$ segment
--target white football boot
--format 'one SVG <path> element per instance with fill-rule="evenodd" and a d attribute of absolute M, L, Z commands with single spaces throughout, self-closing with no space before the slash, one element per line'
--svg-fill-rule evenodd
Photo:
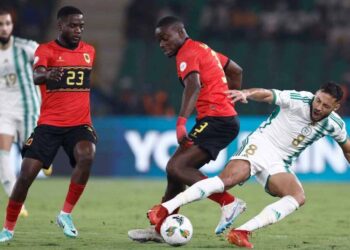
<path fill-rule="evenodd" d="M 159 233 L 156 232 L 155 227 L 156 226 L 150 226 L 150 227 L 143 229 L 137 229 L 129 230 L 128 232 L 128 236 L 131 240 L 140 242 L 141 243 L 151 241 L 159 243 L 163 243 L 164 241 L 162 237 Z"/>
<path fill-rule="evenodd" d="M 216 235 L 223 233 L 227 228 L 231 226 L 238 216 L 245 211 L 246 207 L 246 203 L 242 200 L 237 198 L 234 198 L 236 199 L 232 202 L 228 204 L 221 207 L 222 213 L 219 223 L 216 228 L 215 231 Z"/>

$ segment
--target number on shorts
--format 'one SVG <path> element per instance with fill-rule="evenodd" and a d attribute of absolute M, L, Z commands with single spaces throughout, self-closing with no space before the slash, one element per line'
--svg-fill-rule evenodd
<path fill-rule="evenodd" d="M 251 155 L 255 154 L 256 149 L 257 151 L 257 146 L 253 144 L 250 144 L 246 150 L 245 151 L 246 154 Z"/>

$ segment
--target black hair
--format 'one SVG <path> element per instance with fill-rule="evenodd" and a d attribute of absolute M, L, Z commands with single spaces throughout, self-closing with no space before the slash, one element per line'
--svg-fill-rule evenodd
<path fill-rule="evenodd" d="M 157 22 L 156 27 L 156 28 L 160 27 L 164 27 L 174 24 L 179 23 L 177 24 L 182 24 L 183 26 L 183 22 L 177 17 L 173 16 L 166 16 L 162 18 Z"/>
<path fill-rule="evenodd" d="M 342 98 L 344 94 L 342 89 L 340 85 L 334 82 L 328 82 L 324 84 L 323 84 L 320 88 L 321 91 L 330 95 L 338 101 L 340 101 Z"/>
<path fill-rule="evenodd" d="M 0 5 L 0 15 L 3 15 L 10 14 L 11 16 L 12 10 L 9 6 L 4 5 Z"/>
<path fill-rule="evenodd" d="M 57 19 L 63 18 L 68 16 L 70 15 L 79 14 L 83 15 L 83 12 L 79 9 L 73 6 L 65 6 L 60 9 L 59 10 L 57 13 Z"/>

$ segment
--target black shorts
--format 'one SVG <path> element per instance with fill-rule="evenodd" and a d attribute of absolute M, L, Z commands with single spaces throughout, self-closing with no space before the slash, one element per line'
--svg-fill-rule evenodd
<path fill-rule="evenodd" d="M 69 158 L 71 166 L 74 167 L 76 163 L 74 155 L 74 148 L 77 143 L 84 140 L 89 141 L 96 144 L 97 138 L 95 131 L 92 127 L 88 125 L 84 125 L 68 127 L 60 127 L 48 125 L 40 125 L 35 128 L 33 132 L 26 142 L 22 150 L 22 155 L 23 157 L 36 159 L 42 162 L 44 166 L 42 167 L 47 169 L 52 163 L 55 157 L 60 146 L 62 146 Z"/>
<path fill-rule="evenodd" d="M 193 140 L 195 145 L 197 145 L 201 148 L 208 152 L 212 160 L 216 159 L 220 151 L 225 148 L 237 137 L 240 127 L 239 120 L 237 116 L 232 116 L 228 117 L 206 117 L 202 119 L 196 121 L 195 125 L 189 133 L 189 137 Z"/>

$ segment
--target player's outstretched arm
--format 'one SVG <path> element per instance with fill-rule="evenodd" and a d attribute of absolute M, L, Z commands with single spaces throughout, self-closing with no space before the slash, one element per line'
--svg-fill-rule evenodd
<path fill-rule="evenodd" d="M 60 81 L 63 75 L 63 70 L 62 68 L 58 68 L 50 69 L 50 70 L 45 67 L 41 66 L 40 66 L 36 68 L 35 68 L 33 73 L 34 83 L 37 85 L 39 85 L 44 83 L 49 80 L 56 81 L 56 82 Z"/>
<path fill-rule="evenodd" d="M 346 159 L 347 159 L 348 163 L 350 163 L 350 142 L 349 137 L 344 144 L 340 145 Z"/>
<path fill-rule="evenodd" d="M 227 96 L 233 100 L 230 102 L 234 103 L 240 101 L 244 103 L 248 103 L 248 100 L 251 100 L 259 102 L 273 103 L 274 97 L 272 90 L 265 89 L 261 88 L 250 88 L 252 89 L 234 90 L 230 90 L 226 91 Z"/>
<path fill-rule="evenodd" d="M 242 84 L 243 70 L 237 63 L 231 60 L 229 60 L 229 62 L 225 67 L 224 71 L 227 79 L 228 88 L 231 90 L 237 89 L 241 89 Z"/>

